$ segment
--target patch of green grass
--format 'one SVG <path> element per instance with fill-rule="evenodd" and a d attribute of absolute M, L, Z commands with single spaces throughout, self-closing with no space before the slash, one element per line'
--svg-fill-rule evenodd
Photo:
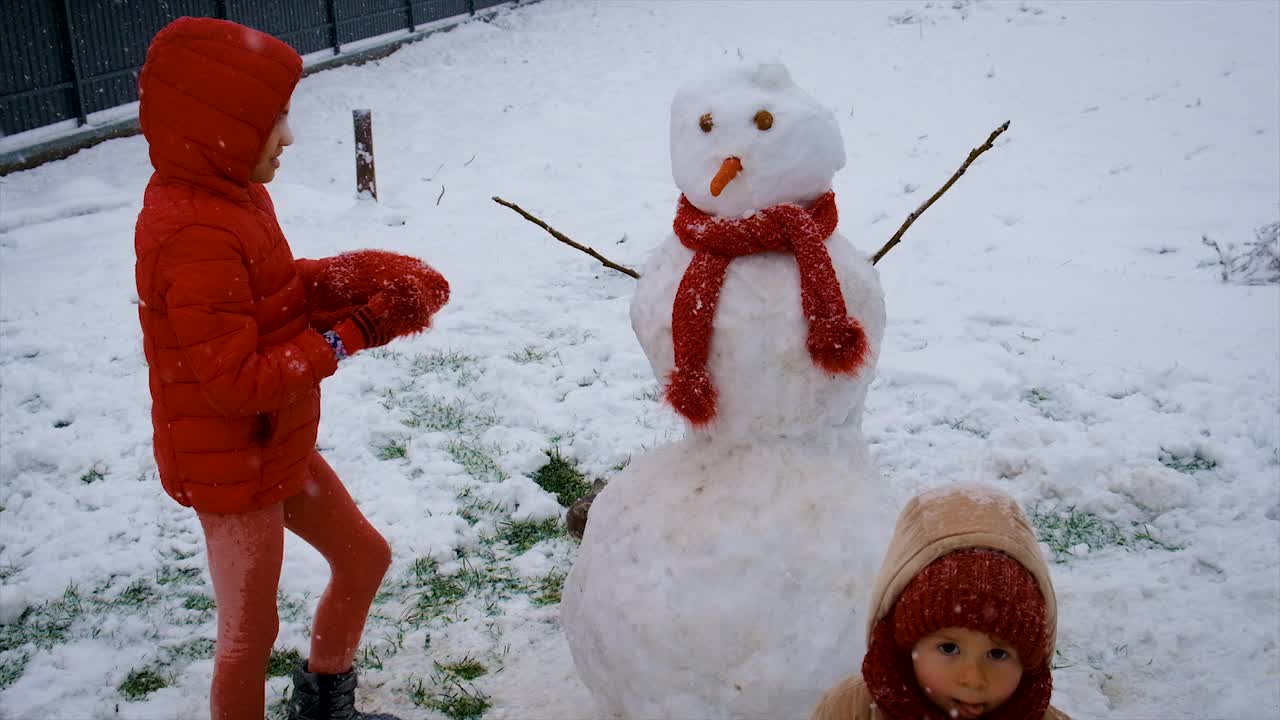
<path fill-rule="evenodd" d="M 376 646 L 368 645 L 362 645 L 353 662 L 354 666 L 361 670 L 380 670 L 384 669 L 384 661 L 381 653 Z"/>
<path fill-rule="evenodd" d="M 537 606 L 560 604 L 566 573 L 556 570 L 536 580 L 532 588 L 535 593 L 532 598 L 532 603 Z"/>
<path fill-rule="evenodd" d="M 1161 448 L 1159 459 L 1162 465 L 1179 472 L 1190 475 L 1202 471 L 1211 470 L 1217 467 L 1217 463 L 1214 459 L 1204 456 L 1198 448 L 1190 457 Z"/>
<path fill-rule="evenodd" d="M 415 374 L 422 374 L 443 371 L 459 371 L 477 363 L 479 358 L 457 351 L 448 350 L 417 354 L 413 357 L 410 364 Z"/>
<path fill-rule="evenodd" d="M 198 582 L 201 574 L 201 569 L 192 567 L 180 568 L 168 565 L 164 565 L 156 571 L 156 582 L 160 585 L 186 585 Z"/>
<path fill-rule="evenodd" d="M 509 545 L 516 554 L 523 553 L 541 541 L 561 537 L 564 533 L 557 518 L 552 518 L 540 521 L 514 521 L 500 523 L 497 535 L 498 540 Z"/>
<path fill-rule="evenodd" d="M 571 430 L 567 431 L 553 433 L 549 438 L 549 444 L 554 447 L 557 447 L 562 444 L 572 444 L 572 443 L 576 437 L 576 432 Z"/>
<path fill-rule="evenodd" d="M 23 675 L 31 655 L 25 652 L 12 652 L 0 657 L 0 690 L 7 688 Z"/>
<path fill-rule="evenodd" d="M 277 599 L 278 617 L 282 620 L 289 622 L 294 622 L 305 616 L 306 607 L 303 601 L 291 597 L 278 590 L 277 593 Z"/>
<path fill-rule="evenodd" d="M 421 556 L 414 560 L 409 569 L 410 581 L 410 585 L 414 587 L 423 587 L 438 575 L 438 569 L 439 563 L 435 559 L 428 556 Z"/>
<path fill-rule="evenodd" d="M 478 368 L 478 357 L 455 351 L 436 351 L 434 352 L 415 355 L 410 362 L 410 371 L 413 375 L 436 374 L 448 373 L 453 375 L 454 382 L 460 387 L 468 385 L 480 376 L 481 372 Z"/>
<path fill-rule="evenodd" d="M 408 454 L 407 440 L 401 438 L 393 438 L 388 440 L 385 444 L 377 448 L 376 457 L 380 460 L 393 460 L 406 458 Z"/>
<path fill-rule="evenodd" d="M 1040 541 L 1046 543 L 1054 553 L 1056 561 L 1063 562 L 1075 555 L 1081 546 L 1087 547 L 1090 553 L 1109 546 L 1118 546 L 1124 544 L 1124 535 L 1118 525 L 1089 512 L 1079 511 L 1073 505 L 1064 511 L 1044 511 L 1038 506 L 1031 509 L 1029 517 Z"/>
<path fill-rule="evenodd" d="M 116 606 L 139 607 L 153 603 L 157 600 L 157 592 L 146 579 L 138 579 L 129 584 L 111 603 Z"/>
<path fill-rule="evenodd" d="M 1150 531 L 1150 527 L 1144 524 L 1133 523 L 1132 539 L 1136 544 L 1143 547 L 1152 547 L 1167 551 L 1178 551 L 1184 549 L 1185 546 L 1169 544 L 1155 537 Z"/>
<path fill-rule="evenodd" d="M 302 660 L 300 653 L 294 647 L 284 650 L 272 649 L 266 671 L 266 678 L 290 676 Z"/>
<path fill-rule="evenodd" d="M 439 432 L 460 432 L 466 427 L 468 416 L 464 406 L 458 402 L 447 402 L 437 397 L 418 397 L 409 402 L 402 402 L 401 406 L 409 413 L 409 418 L 402 421 L 406 426 Z"/>
<path fill-rule="evenodd" d="M 434 707 L 447 716 L 456 720 L 475 720 L 483 716 L 491 705 L 489 697 L 484 693 L 473 687 L 464 689 L 460 684 L 457 691 L 447 691 L 438 695 L 434 703 Z"/>
<path fill-rule="evenodd" d="M 1025 391 L 1021 396 L 1023 401 L 1036 408 L 1044 418 L 1058 421 L 1065 419 L 1062 401 L 1045 389 L 1036 387 Z"/>
<path fill-rule="evenodd" d="M 491 706 L 489 696 L 473 686 L 467 687 L 456 681 L 440 686 L 430 687 L 420 679 L 410 688 L 410 698 L 415 705 L 437 711 L 454 720 L 478 720 Z"/>
<path fill-rule="evenodd" d="M 132 670 L 118 688 L 119 693 L 127 700 L 134 701 L 145 699 L 150 693 L 170 685 L 170 680 L 149 667 L 141 670 Z"/>
<path fill-rule="evenodd" d="M 459 504 L 455 514 L 462 518 L 470 525 L 474 526 L 486 515 L 502 514 L 504 506 L 494 501 L 484 501 L 476 497 L 474 487 L 465 487 L 457 492 L 456 497 Z"/>
<path fill-rule="evenodd" d="M 493 556 L 488 556 L 484 564 L 477 564 L 466 558 L 461 559 L 461 568 L 455 577 L 466 593 L 482 596 L 492 599 L 506 599 L 523 589 L 523 584 L 514 574 L 509 565 L 498 563 Z"/>
<path fill-rule="evenodd" d="M 462 466 L 465 472 L 475 478 L 480 479 L 491 479 L 499 481 L 506 480 L 510 476 L 499 466 L 493 455 L 494 449 L 486 446 L 481 443 L 462 440 L 451 440 L 446 447 L 446 451 L 455 462 Z"/>
<path fill-rule="evenodd" d="M 442 664 L 438 662 L 434 663 L 436 667 L 447 674 L 469 681 L 486 674 L 488 670 L 482 663 L 468 656 L 464 656 L 464 658 L 455 662 Z"/>
<path fill-rule="evenodd" d="M 168 654 L 174 658 L 184 658 L 190 660 L 195 660 L 212 658 L 215 653 L 215 641 L 207 638 L 192 638 L 168 650 Z"/>
<path fill-rule="evenodd" d="M 46 649 L 65 640 L 73 623 L 82 616 L 85 610 L 84 600 L 76 586 L 72 585 L 65 590 L 62 598 L 26 608 L 16 621 L 0 626 L 0 652 L 17 649 L 28 643 Z"/>
<path fill-rule="evenodd" d="M 626 458 L 610 467 L 611 471 L 615 472 L 620 472 L 629 466 L 632 460 L 632 456 L 628 455 Z"/>
<path fill-rule="evenodd" d="M 1024 401 L 1032 404 L 1046 402 L 1054 398 L 1048 391 L 1041 388 L 1031 388 L 1023 393 L 1022 398 Z"/>
<path fill-rule="evenodd" d="M 541 361 L 549 355 L 549 351 L 543 351 L 533 346 L 526 346 L 522 351 L 510 353 L 509 357 L 514 361 L 521 364 L 527 364 Z"/>
<path fill-rule="evenodd" d="M 185 609 L 202 612 L 212 612 L 216 607 L 216 603 L 213 597 L 204 594 L 196 593 L 188 593 L 184 598 L 182 607 Z"/>
<path fill-rule="evenodd" d="M 362 645 L 354 661 L 355 665 L 362 670 L 381 670 L 385 668 L 384 661 L 397 654 L 399 648 L 396 642 L 390 641 L 380 644 L 370 644 Z"/>
<path fill-rule="evenodd" d="M 1077 510 L 1076 506 L 1070 506 L 1063 510 L 1045 510 L 1037 506 L 1030 509 L 1028 515 L 1040 541 L 1048 545 L 1054 554 L 1055 562 L 1062 563 L 1082 554 L 1080 548 L 1087 548 L 1088 554 L 1112 546 L 1131 550 L 1137 548 L 1156 548 L 1171 551 L 1183 549 L 1155 538 L 1147 526 L 1136 523 L 1128 530 L 1091 512 Z"/>
<path fill-rule="evenodd" d="M 564 507 L 568 507 L 590 491 L 591 487 L 578 467 L 578 461 L 563 457 L 557 447 L 544 452 L 549 457 L 548 462 L 535 471 L 532 478 L 538 485 L 548 492 L 556 495 L 558 503 Z"/>
<path fill-rule="evenodd" d="M 454 576 L 443 575 L 438 572 L 438 562 L 429 558 L 420 558 L 415 561 L 411 571 L 411 587 L 421 588 L 413 594 L 413 605 L 406 611 L 404 619 L 410 623 L 421 624 L 442 615 L 459 602 L 466 594 L 466 587 Z"/>
<path fill-rule="evenodd" d="M 105 479 L 105 470 L 96 465 L 95 465 L 80 476 L 80 481 L 85 484 L 91 484 Z"/>
<path fill-rule="evenodd" d="M 178 548 L 172 548 L 164 555 L 176 561 L 181 561 L 189 559 L 196 556 L 199 553 L 195 550 L 186 550 Z"/>
<path fill-rule="evenodd" d="M 388 409 L 402 409 L 408 416 L 400 421 L 407 426 L 438 432 L 450 432 L 474 434 L 498 423 L 499 417 L 491 411 L 477 410 L 461 400 L 450 400 L 440 396 L 413 391 L 412 383 L 399 391 L 386 390 L 381 404 Z"/>

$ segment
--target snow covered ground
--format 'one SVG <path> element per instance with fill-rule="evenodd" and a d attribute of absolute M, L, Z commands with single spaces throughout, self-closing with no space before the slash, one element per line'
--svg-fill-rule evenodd
<path fill-rule="evenodd" d="M 585 719 L 593 713 L 557 626 L 557 592 L 576 545 L 543 521 L 564 511 L 530 478 L 556 449 L 591 478 L 607 478 L 634 456 L 680 434 L 627 322 L 633 279 L 605 269 L 489 199 L 499 194 L 622 264 L 636 267 L 669 230 L 677 196 L 668 165 L 668 106 L 686 76 L 741 57 L 784 60 L 799 84 L 838 112 L 850 160 L 835 182 L 843 235 L 873 252 L 1001 121 L 1012 127 L 879 264 L 890 320 L 864 427 L 885 479 L 899 497 L 955 481 L 984 480 L 1008 489 L 1030 510 L 1052 554 L 1061 614 L 1055 704 L 1079 718 L 1260 718 L 1280 715 L 1280 287 L 1225 284 L 1202 237 L 1239 247 L 1280 216 L 1280 7 L 1272 2 L 1169 3 L 573 2 L 548 0 L 414 44 L 377 63 L 322 72 L 301 82 L 290 114 L 297 137 L 271 190 L 297 256 L 375 246 L 423 256 L 451 280 L 454 296 L 430 333 L 354 359 L 326 384 L 320 445 L 396 554 L 361 651 L 365 704 L 410 718 Z M 0 718 L 204 718 L 215 630 L 199 525 L 161 492 L 151 455 L 146 380 L 134 303 L 132 228 L 149 171 L 143 139 L 114 140 L 0 182 Z M 306 650 L 309 618 L 327 573 L 320 556 L 290 537 L 281 587 L 280 651 Z M 380 204 L 355 200 L 350 111 L 373 109 Z M 289 683 L 272 678 L 269 696 L 276 702 Z"/>

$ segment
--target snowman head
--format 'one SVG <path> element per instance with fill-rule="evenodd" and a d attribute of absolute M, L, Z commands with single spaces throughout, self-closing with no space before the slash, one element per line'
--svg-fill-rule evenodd
<path fill-rule="evenodd" d="M 673 99 L 671 117 L 671 160 L 675 184 L 695 207 L 714 216 L 744 217 L 758 210 L 782 203 L 808 204 L 830 189 L 833 175 L 845 165 L 845 152 L 839 127 L 832 113 L 794 84 L 786 67 L 777 62 L 741 66 L 693 81 L 680 88 Z"/>

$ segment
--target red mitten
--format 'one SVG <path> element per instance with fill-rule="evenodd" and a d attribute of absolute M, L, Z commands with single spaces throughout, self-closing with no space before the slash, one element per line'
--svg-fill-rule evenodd
<path fill-rule="evenodd" d="M 311 325 L 320 332 L 336 328 L 350 318 L 364 341 L 361 347 L 373 347 L 384 344 L 394 338 L 419 332 L 429 327 L 432 315 L 446 303 L 449 297 L 449 284 L 439 273 L 419 259 L 385 251 L 364 250 L 343 254 L 320 261 L 324 265 L 312 274 L 307 291 Z M 345 345 L 352 328 L 341 334 Z"/>
<path fill-rule="evenodd" d="M 387 316 L 390 303 L 387 295 L 383 293 L 376 296 L 365 305 L 358 308 L 346 319 L 339 322 L 334 329 L 342 343 L 342 348 L 347 356 L 371 347 L 377 347 L 386 343 L 390 338 L 383 339 L 380 335 L 381 319 Z"/>
<path fill-rule="evenodd" d="M 360 349 L 383 346 L 396 337 L 408 335 L 421 331 L 429 320 L 428 297 L 418 277 L 407 275 L 384 282 L 386 289 L 373 296 L 368 303 L 356 309 L 349 318 L 338 323 L 336 329 L 349 355 Z"/>

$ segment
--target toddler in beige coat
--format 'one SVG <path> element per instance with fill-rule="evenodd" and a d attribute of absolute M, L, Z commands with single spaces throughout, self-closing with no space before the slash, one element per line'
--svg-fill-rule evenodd
<path fill-rule="evenodd" d="M 1056 637 L 1056 600 L 1048 569 L 1027 518 L 1014 500 L 992 488 L 968 487 L 931 491 L 911 499 L 903 510 L 873 590 L 867 649 L 860 677 L 851 677 L 829 690 L 814 711 L 811 720 L 975 720 L 1069 720 L 1065 714 L 1049 705 L 1052 691 L 1051 665 Z"/>

